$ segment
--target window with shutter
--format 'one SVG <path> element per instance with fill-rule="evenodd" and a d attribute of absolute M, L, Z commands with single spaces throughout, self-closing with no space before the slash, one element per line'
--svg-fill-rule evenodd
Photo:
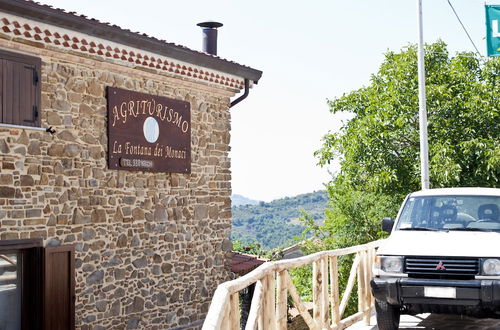
<path fill-rule="evenodd" d="M 40 78 L 41 59 L 26 55 L 0 50 L 0 122 L 7 124 L 40 127 L 40 113 L 39 115 L 41 89 L 40 91 Z"/>

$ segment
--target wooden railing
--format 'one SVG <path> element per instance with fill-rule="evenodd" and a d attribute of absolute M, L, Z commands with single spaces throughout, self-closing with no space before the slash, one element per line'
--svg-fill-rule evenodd
<path fill-rule="evenodd" d="M 324 251 L 298 258 L 266 263 L 242 277 L 219 285 L 214 294 L 213 299 L 203 326 L 202 330 L 217 329 L 240 329 L 240 307 L 239 292 L 250 285 L 256 283 L 245 329 L 250 330 L 258 329 L 262 330 L 287 329 L 287 299 L 289 294 L 296 308 L 310 329 L 343 329 L 362 319 L 368 326 L 373 303 L 373 298 L 369 287 L 372 265 L 376 249 L 382 241 L 376 241 L 370 243 L 337 250 Z M 312 316 L 307 309 L 291 279 L 288 269 L 313 264 L 312 280 L 313 304 L 313 311 Z M 340 300 L 338 273 L 338 257 L 350 254 L 355 255 L 346 287 Z M 352 291 L 357 280 L 358 286 L 358 312 L 348 317 L 342 319 Z"/>

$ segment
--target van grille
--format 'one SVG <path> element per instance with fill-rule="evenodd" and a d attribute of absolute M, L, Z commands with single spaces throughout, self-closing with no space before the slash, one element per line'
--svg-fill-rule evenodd
<path fill-rule="evenodd" d="M 479 273 L 479 258 L 450 258 L 428 257 L 405 257 L 405 269 L 407 274 L 422 275 L 454 276 L 473 276 Z"/>

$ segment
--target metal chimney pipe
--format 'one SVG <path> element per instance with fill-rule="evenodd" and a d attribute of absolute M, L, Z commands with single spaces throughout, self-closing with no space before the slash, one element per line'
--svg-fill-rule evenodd
<path fill-rule="evenodd" d="M 199 23 L 196 25 L 202 27 L 203 39 L 202 47 L 203 51 L 209 54 L 217 55 L 217 37 L 218 33 L 217 28 L 224 26 L 222 23 L 211 21 Z"/>

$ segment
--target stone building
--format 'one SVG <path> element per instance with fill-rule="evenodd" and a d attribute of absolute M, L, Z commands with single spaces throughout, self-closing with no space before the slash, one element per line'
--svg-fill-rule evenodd
<path fill-rule="evenodd" d="M 231 178 L 229 153 L 231 98 L 259 81 L 262 72 L 206 53 L 200 52 L 30 1 L 0 0 L 0 184 L 0 310 L 0 328 L 93 329 L 156 329 L 197 327 L 201 325 L 216 286 L 229 278 L 231 211 Z"/>

